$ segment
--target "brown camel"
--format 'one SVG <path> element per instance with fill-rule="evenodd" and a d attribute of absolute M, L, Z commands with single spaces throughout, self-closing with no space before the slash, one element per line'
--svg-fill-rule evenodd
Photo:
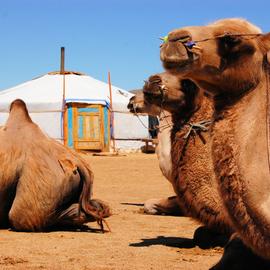
<path fill-rule="evenodd" d="M 102 228 L 102 224 L 103 218 L 110 215 L 109 207 L 100 200 L 91 199 L 92 194 L 93 174 L 89 166 L 80 155 L 45 135 L 35 123 L 33 123 L 28 113 L 25 103 L 21 100 L 16 100 L 11 103 L 9 116 L 5 125 L 0 131 L 0 161 L 1 165 L 0 176 L 0 213 L 1 227 L 9 226 L 15 230 L 22 231 L 40 231 L 49 230 L 56 227 L 76 227 L 90 221 L 98 221 Z"/>
<path fill-rule="evenodd" d="M 198 85 L 213 95 L 215 104 L 212 153 L 216 177 L 228 215 L 233 223 L 239 236 L 247 247 L 243 246 L 240 239 L 236 238 L 225 250 L 222 260 L 214 269 L 270 269 L 270 231 L 269 196 L 270 186 L 269 157 L 269 66 L 270 34 L 264 34 L 254 25 L 242 19 L 225 19 L 206 26 L 187 27 L 170 32 L 161 49 L 161 59 L 166 69 L 192 80 Z M 241 254 L 236 254 L 242 244 Z M 258 255 L 252 255 L 252 251 Z"/>
<path fill-rule="evenodd" d="M 206 126 L 207 120 L 211 118 L 212 112 L 212 103 L 210 99 L 202 95 L 202 91 L 197 88 L 195 84 L 188 80 L 183 80 L 179 77 L 166 73 L 162 73 L 150 77 L 148 82 L 144 85 L 144 103 L 139 112 L 145 112 L 154 114 L 163 111 L 166 115 L 161 115 L 160 134 L 162 137 L 161 143 L 165 141 L 168 143 L 159 145 L 159 152 L 171 152 L 162 160 L 159 156 L 159 161 L 162 165 L 170 173 L 164 174 L 171 183 L 177 195 L 179 204 L 181 209 L 185 214 L 190 216 L 201 222 L 213 231 L 217 232 L 230 234 L 233 230 L 231 225 L 223 209 L 221 198 L 219 196 L 211 158 L 211 144 L 210 135 Z M 201 228 L 195 235 L 195 240 L 201 236 Z M 212 244 L 203 242 L 200 246 L 205 247 Z M 166 133 L 162 132 L 166 129 Z"/>

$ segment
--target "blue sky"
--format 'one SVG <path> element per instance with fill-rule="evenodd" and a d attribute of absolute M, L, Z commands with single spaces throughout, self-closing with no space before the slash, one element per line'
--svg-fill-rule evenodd
<path fill-rule="evenodd" d="M 60 47 L 64 46 L 66 50 L 66 70 L 80 71 L 106 82 L 108 71 L 110 71 L 112 83 L 117 86 L 128 90 L 140 88 L 143 84 L 143 80 L 152 74 L 163 71 L 159 58 L 159 48 L 160 42 L 159 37 L 166 35 L 170 30 L 187 25 L 197 25 L 206 24 L 220 18 L 233 17 L 240 17 L 245 18 L 261 27 L 265 32 L 270 31 L 270 0 L 249 1 L 239 0 L 194 0 L 190 1 L 172 0 L 139 0 L 133 1 L 125 0 L 5 0 L 0 0 L 0 34 L 1 38 L 0 47 L 0 90 L 10 87 L 51 71 L 59 70 L 60 54 Z"/>

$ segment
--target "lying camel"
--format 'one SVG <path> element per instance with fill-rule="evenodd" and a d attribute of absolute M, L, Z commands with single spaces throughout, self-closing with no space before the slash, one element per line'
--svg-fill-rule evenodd
<path fill-rule="evenodd" d="M 223 19 L 206 26 L 186 27 L 170 32 L 161 48 L 161 59 L 165 68 L 171 72 L 192 80 L 214 97 L 215 109 L 214 113 L 213 142 L 212 152 L 216 177 L 227 213 L 232 221 L 240 239 L 235 236 L 235 240 L 226 248 L 221 262 L 211 269 L 270 269 L 270 222 L 269 193 L 270 189 L 269 156 L 269 71 L 270 49 L 270 34 L 262 34 L 259 28 L 242 19 Z M 237 256 L 240 246 L 242 247 L 241 256 Z M 246 248 L 241 241 L 247 246 Z"/>
<path fill-rule="evenodd" d="M 90 221 L 98 221 L 103 230 L 102 222 L 104 218 L 110 215 L 109 207 L 101 201 L 92 199 L 93 174 L 89 166 L 80 155 L 45 135 L 35 123 L 33 123 L 28 113 L 25 103 L 18 99 L 12 102 L 8 119 L 5 125 L 0 131 L 0 161 L 1 165 L 0 176 L 0 213 L 1 227 L 12 227 L 12 229 L 19 231 L 42 231 L 49 230 L 55 227 L 76 227 Z"/>
<path fill-rule="evenodd" d="M 177 195 L 180 208 L 185 214 L 190 216 L 201 222 L 214 232 L 224 233 L 229 235 L 233 230 L 230 222 L 229 222 L 222 205 L 222 201 L 219 196 L 215 179 L 211 158 L 211 145 L 210 136 L 206 125 L 210 123 L 202 122 L 212 116 L 212 103 L 209 98 L 202 95 L 200 90 L 190 81 L 179 78 L 168 73 L 162 73 L 150 77 L 148 82 L 144 85 L 144 103 L 136 104 L 137 111 L 159 116 L 162 110 L 159 136 L 158 153 L 159 162 L 163 173 L 172 184 Z M 201 242 L 200 246 L 203 247 L 213 244 L 199 241 L 203 233 L 201 228 L 194 236 L 196 242 Z M 160 156 L 163 151 L 166 155 Z"/>

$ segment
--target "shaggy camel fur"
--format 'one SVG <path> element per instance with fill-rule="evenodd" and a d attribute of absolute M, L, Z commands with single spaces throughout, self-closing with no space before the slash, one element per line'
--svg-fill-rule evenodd
<path fill-rule="evenodd" d="M 165 166 L 171 162 L 169 178 L 167 177 L 172 184 L 177 195 L 181 209 L 187 214 L 200 221 L 210 229 L 217 232 L 230 234 L 233 230 L 223 208 L 218 192 L 213 169 L 211 157 L 211 142 L 209 132 L 200 130 L 194 126 L 198 135 L 195 135 L 194 129 L 191 129 L 191 124 L 199 123 L 212 117 L 212 103 L 210 99 L 201 94 L 202 92 L 190 81 L 165 73 L 156 75 L 151 76 L 144 86 L 144 96 L 146 107 L 151 108 L 148 104 L 155 105 L 168 110 L 166 117 L 167 121 L 164 126 L 160 125 L 161 132 L 165 128 L 169 130 L 170 134 L 164 134 L 170 137 L 171 142 L 169 162 L 164 162 Z M 168 92 L 170 95 L 173 99 L 168 98 Z M 171 85 L 174 80 L 174 86 Z M 157 109 L 155 111 L 161 111 Z"/>
<path fill-rule="evenodd" d="M 25 103 L 21 100 L 16 100 L 11 103 L 9 116 L 5 125 L 0 131 L 0 161 L 1 165 L 0 176 L 0 213 L 1 227 L 10 226 L 15 230 L 22 231 L 41 231 L 48 230 L 56 226 L 58 227 L 80 226 L 84 223 L 97 220 L 102 227 L 103 218 L 110 215 L 109 207 L 99 200 L 95 200 L 91 199 L 92 194 L 93 174 L 88 165 L 79 154 L 75 153 L 59 143 L 43 134 L 39 127 L 32 121 L 28 113 Z"/>
<path fill-rule="evenodd" d="M 187 27 L 170 32 L 167 42 L 162 45 L 161 56 L 165 68 L 184 77 L 192 80 L 214 96 L 215 106 L 215 123 L 213 129 L 213 146 L 212 151 L 216 176 L 225 206 L 228 214 L 243 242 L 257 254 L 267 260 L 261 259 L 257 256 L 250 256 L 251 252 L 248 248 L 242 247 L 248 255 L 235 258 L 233 250 L 234 243 L 228 246 L 221 262 L 214 269 L 251 269 L 253 263 L 260 269 L 270 269 L 270 219 L 269 204 L 270 200 L 269 145 L 269 100 L 269 70 L 270 34 L 262 34 L 257 27 L 242 19 L 223 19 L 207 26 Z M 240 246 L 240 240 L 236 239 L 236 246 Z"/>

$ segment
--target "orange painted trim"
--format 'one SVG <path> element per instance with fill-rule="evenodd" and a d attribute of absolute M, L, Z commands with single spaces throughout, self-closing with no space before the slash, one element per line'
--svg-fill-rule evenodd
<path fill-rule="evenodd" d="M 64 145 L 67 146 L 68 140 L 68 124 L 67 126 L 68 120 L 68 114 L 67 105 L 65 105 L 63 115 L 64 113 L 63 122 L 63 135 Z"/>
<path fill-rule="evenodd" d="M 72 110 L 73 120 L 72 118 L 73 124 L 73 141 L 74 149 L 77 150 L 78 146 L 77 144 L 78 140 L 78 135 L 77 137 L 78 131 L 77 133 L 78 129 L 77 116 L 77 108 L 75 104 L 72 104 Z"/>
<path fill-rule="evenodd" d="M 103 106 L 101 105 L 97 106 L 99 107 L 100 120 L 99 124 L 100 122 L 100 138 L 102 150 L 103 151 L 105 150 L 104 139 L 105 141 L 104 130 L 104 119 Z"/>

